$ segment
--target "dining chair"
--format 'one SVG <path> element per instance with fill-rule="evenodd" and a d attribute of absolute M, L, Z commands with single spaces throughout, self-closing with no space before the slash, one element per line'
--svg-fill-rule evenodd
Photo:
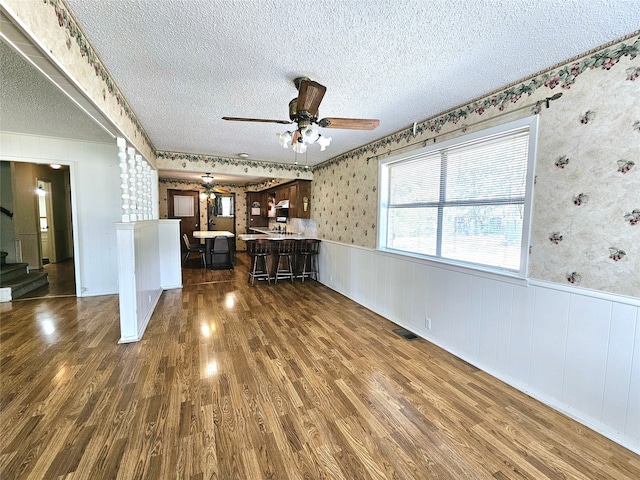
<path fill-rule="evenodd" d="M 231 241 L 231 238 L 226 236 L 218 236 L 214 238 L 212 249 L 210 253 L 211 255 L 211 263 L 210 267 L 213 269 L 234 269 Z"/>
<path fill-rule="evenodd" d="M 206 259 L 205 254 L 206 250 L 204 245 L 200 244 L 191 244 L 188 237 L 186 233 L 183 236 L 183 240 L 186 247 L 186 253 L 184 258 L 182 262 L 182 266 L 185 266 L 187 261 L 192 253 L 199 253 L 201 256 L 201 260 L 204 267 L 206 268 Z"/>

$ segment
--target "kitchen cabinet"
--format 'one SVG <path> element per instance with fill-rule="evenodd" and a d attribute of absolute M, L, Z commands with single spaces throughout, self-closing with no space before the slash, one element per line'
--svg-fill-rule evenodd
<path fill-rule="evenodd" d="M 296 185 L 294 207 L 289 207 L 295 209 L 295 214 L 290 215 L 297 218 L 310 219 L 311 181 L 305 180 L 297 180 Z"/>
<path fill-rule="evenodd" d="M 275 196 L 275 200 L 276 204 L 284 200 L 288 200 L 289 199 L 288 194 L 288 186 L 280 186 L 276 188 L 274 192 Z"/>
<path fill-rule="evenodd" d="M 298 186 L 296 181 L 288 186 L 289 214 L 289 218 L 298 218 L 297 199 L 297 190 Z"/>
<path fill-rule="evenodd" d="M 277 203 L 283 200 L 289 200 L 289 218 L 301 218 L 310 219 L 310 214 L 311 180 L 297 180 L 266 191 L 269 194 L 273 194 Z"/>
<path fill-rule="evenodd" d="M 268 218 L 276 218 L 276 212 L 275 205 L 284 200 L 289 200 L 289 209 L 288 214 L 289 218 L 299 218 L 310 219 L 311 180 L 296 180 L 261 192 L 247 192 L 248 223 L 247 227 L 256 226 L 262 226 L 267 225 L 262 223 L 255 223 L 261 221 L 257 219 L 251 220 L 252 215 L 251 206 L 256 201 L 260 202 L 260 207 L 261 211 L 260 216 L 265 218 L 268 224 Z M 261 195 L 257 201 L 258 195 Z"/>

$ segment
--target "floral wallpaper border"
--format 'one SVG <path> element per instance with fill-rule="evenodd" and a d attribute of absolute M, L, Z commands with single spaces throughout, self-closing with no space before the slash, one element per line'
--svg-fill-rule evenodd
<path fill-rule="evenodd" d="M 464 105 L 416 124 L 415 135 L 413 128 L 406 129 L 328 160 L 311 168 L 315 171 L 325 169 L 337 163 L 360 157 L 367 154 L 376 154 L 381 150 L 404 141 L 409 142 L 417 136 L 427 132 L 439 133 L 444 125 L 450 122 L 456 124 L 473 114 L 481 115 L 494 107 L 503 112 L 507 106 L 519 102 L 526 93 L 527 98 L 542 86 L 552 89 L 558 86 L 564 89 L 570 89 L 578 76 L 586 70 L 596 68 L 609 70 L 617 64 L 622 57 L 628 56 L 632 59 L 640 53 L 640 32 L 636 31 L 621 40 L 617 40 L 586 54 L 574 58 L 553 67 L 544 73 L 539 73 Z M 630 68 L 626 70 L 628 80 L 634 80 L 640 76 L 640 68 Z M 532 113 L 539 113 L 546 100 L 540 100 L 534 105 Z M 634 39 L 629 43 L 622 43 Z"/>
<path fill-rule="evenodd" d="M 163 184 L 170 184 L 183 185 L 190 186 L 197 185 L 201 186 L 202 185 L 194 181 L 177 179 L 167 178 L 162 178 L 157 181 Z M 253 186 L 254 184 L 249 185 L 229 183 L 220 182 L 216 182 L 209 185 L 214 186 L 218 185 L 233 188 L 237 188 L 244 189 L 249 186 Z"/>
<path fill-rule="evenodd" d="M 165 151 L 156 151 L 156 158 L 178 162 L 182 162 L 182 167 L 185 168 L 187 163 L 202 162 L 206 164 L 210 163 L 214 167 L 217 165 L 222 166 L 245 167 L 245 174 L 251 168 L 269 170 L 296 172 L 306 172 L 312 169 L 304 166 L 263 161 L 235 159 L 236 158 L 221 157 L 203 154 L 194 154 Z"/>
<path fill-rule="evenodd" d="M 70 36 L 66 42 L 67 49 L 71 50 L 73 38 L 82 56 L 94 70 L 96 76 L 100 77 L 107 87 L 101 91 L 105 101 L 108 92 L 123 110 L 126 116 L 132 123 L 148 145 L 153 146 L 153 143 L 131 107 L 90 43 L 86 38 L 84 33 L 75 18 L 65 5 L 63 0 L 43 0 L 44 3 L 53 7 L 58 20 L 58 25 L 62 28 L 66 29 Z"/>

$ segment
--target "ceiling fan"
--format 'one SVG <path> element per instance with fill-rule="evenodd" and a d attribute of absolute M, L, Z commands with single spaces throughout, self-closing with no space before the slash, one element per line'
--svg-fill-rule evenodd
<path fill-rule="evenodd" d="M 289 115 L 290 121 L 269 119 L 263 119 L 236 117 L 222 117 L 223 120 L 233 121 L 258 122 L 286 124 L 296 124 L 297 128 L 292 132 L 287 132 L 283 134 L 277 134 L 280 143 L 286 148 L 290 142 L 294 150 L 298 153 L 306 152 L 306 145 L 317 141 L 321 146 L 322 151 L 328 145 L 331 139 L 330 137 L 322 137 L 315 126 L 326 128 L 361 130 L 373 130 L 380 124 L 378 119 L 364 119 L 329 117 L 318 119 L 318 109 L 326 91 L 326 87 L 306 77 L 301 77 L 294 80 L 295 85 L 299 95 L 289 102 Z"/>

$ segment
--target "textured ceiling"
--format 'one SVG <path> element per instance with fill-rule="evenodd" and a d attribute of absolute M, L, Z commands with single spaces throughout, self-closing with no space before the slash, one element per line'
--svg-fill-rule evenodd
<path fill-rule="evenodd" d="M 39 135 L 97 142 L 114 142 L 113 137 L 96 123 L 89 120 L 85 113 L 69 99 L 69 97 L 6 44 L 0 41 L 0 131 Z"/>
<path fill-rule="evenodd" d="M 157 149 L 233 157 L 245 151 L 252 159 L 294 163 L 294 152 L 280 148 L 274 135 L 287 129 L 284 125 L 222 121 L 222 115 L 288 120 L 288 102 L 297 95 L 292 79 L 305 75 L 328 87 L 320 109 L 320 116 L 379 118 L 380 126 L 374 131 L 324 130 L 334 140 L 324 153 L 312 145 L 304 161 L 312 165 L 378 139 L 582 53 L 634 32 L 640 24 L 640 2 L 621 0 L 318 0 L 65 0 L 123 92 Z M 37 127 L 41 134 L 64 122 L 73 127 L 75 118 L 61 123 L 58 118 L 43 117 Z M 3 130 L 7 124 L 5 106 L 19 96 L 2 83 Z M 21 97 L 37 119 L 36 91 Z M 33 81 L 47 96 L 56 94 Z M 2 71 L 8 60 L 3 48 Z"/>
<path fill-rule="evenodd" d="M 287 129 L 285 125 L 225 122 L 221 116 L 253 117 L 288 120 L 288 102 L 297 95 L 292 79 L 304 75 L 328 87 L 320 109 L 320 116 L 379 118 L 381 126 L 372 131 L 324 130 L 334 140 L 324 153 L 316 145 L 308 149 L 308 163 L 314 164 L 397 131 L 557 63 L 635 31 L 639 26 L 640 8 L 637 1 L 611 0 L 326 0 L 303 1 L 297 0 L 66 0 L 139 117 L 157 149 L 234 157 L 240 152 L 248 152 L 253 159 L 294 162 L 294 151 L 281 149 L 275 135 Z"/>

